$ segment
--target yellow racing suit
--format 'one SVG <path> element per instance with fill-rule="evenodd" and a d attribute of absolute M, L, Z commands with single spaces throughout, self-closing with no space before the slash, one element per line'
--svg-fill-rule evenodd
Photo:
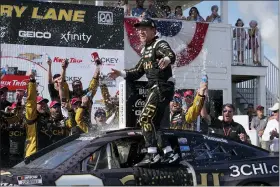
<path fill-rule="evenodd" d="M 67 132 L 67 128 L 71 127 L 72 126 L 70 122 L 66 123 L 65 121 L 65 127 L 59 127 L 55 126 L 53 122 L 51 120 L 49 113 L 46 113 L 42 114 L 37 112 L 37 103 L 36 99 L 37 95 L 36 90 L 36 82 L 31 80 L 28 84 L 27 94 L 26 109 L 26 115 L 25 113 L 26 121 L 26 140 L 25 157 L 27 157 L 35 153 L 41 149 L 48 146 L 53 143 L 55 139 L 61 137 L 62 132 L 64 137 L 68 135 Z M 59 132 L 57 131 L 60 130 Z"/>
<path fill-rule="evenodd" d="M 78 128 L 80 132 L 84 133 L 88 133 L 91 122 L 91 103 L 89 103 L 89 107 L 81 107 L 76 110 L 75 119 L 76 124 L 75 124 Z M 89 88 L 90 93 L 91 91 L 91 96 L 89 100 L 91 101 L 94 97 L 97 91 L 99 84 L 99 79 L 97 78 L 93 78 L 90 83 Z"/>
<path fill-rule="evenodd" d="M 170 120 L 170 124 L 171 122 L 170 128 L 173 129 L 191 130 L 195 130 L 194 127 L 193 123 L 197 118 L 199 116 L 203 106 L 205 98 L 205 96 L 200 96 L 198 93 L 195 97 L 193 102 L 191 106 L 185 114 L 184 113 L 183 111 L 179 111 L 172 114 L 171 113 Z"/>
<path fill-rule="evenodd" d="M 113 118 L 110 123 L 111 124 L 118 124 L 119 116 L 119 108 L 118 101 L 117 101 L 114 103 L 111 99 L 111 98 L 107 85 L 104 84 L 100 86 L 101 90 L 101 93 L 105 104 L 106 110 L 106 115 L 107 119 L 112 117 Z"/>

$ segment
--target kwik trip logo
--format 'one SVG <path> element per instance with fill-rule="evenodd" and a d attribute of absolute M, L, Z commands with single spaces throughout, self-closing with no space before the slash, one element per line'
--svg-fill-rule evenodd
<path fill-rule="evenodd" d="M 68 58 L 69 63 L 82 63 L 83 60 L 82 59 L 72 58 Z M 66 59 L 67 58 L 55 57 L 54 56 L 53 62 L 58 63 L 63 63 Z"/>
<path fill-rule="evenodd" d="M 68 33 L 61 34 L 61 39 L 67 42 L 78 41 L 83 41 L 87 43 L 89 43 L 90 39 L 91 41 L 92 35 L 88 35 L 84 33 L 81 33 L 79 34 L 67 32 Z"/>
<path fill-rule="evenodd" d="M 31 31 L 26 31 L 20 30 L 19 33 L 19 37 L 24 38 L 35 38 L 46 39 L 50 39 L 52 36 L 50 32 Z"/>
<path fill-rule="evenodd" d="M 113 13 L 108 11 L 98 11 L 98 24 L 111 25 L 113 25 Z"/>

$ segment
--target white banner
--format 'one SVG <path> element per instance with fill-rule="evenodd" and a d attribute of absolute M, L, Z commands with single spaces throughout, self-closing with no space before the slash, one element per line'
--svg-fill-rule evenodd
<path fill-rule="evenodd" d="M 122 70 L 124 67 L 124 50 L 93 49 L 83 48 L 54 47 L 42 46 L 27 45 L 5 44 L 1 44 L 2 55 L 1 60 L 1 68 L 6 67 L 18 67 L 18 72 L 23 71 L 29 72 L 34 64 L 36 64 L 37 77 L 37 81 L 40 83 L 38 88 L 39 92 L 43 97 L 50 98 L 48 91 L 48 66 L 46 61 L 47 57 L 46 53 L 51 57 L 52 61 L 52 75 L 59 73 L 61 73 L 61 64 L 64 58 L 68 58 L 70 63 L 67 69 L 66 78 L 69 85 L 70 90 L 72 90 L 72 82 L 77 79 L 83 83 L 83 88 L 86 89 L 94 74 L 95 68 L 96 67 L 93 61 L 92 53 L 97 52 L 99 56 L 103 63 L 101 70 L 104 75 L 111 71 L 111 68 Z M 94 106 L 93 110 L 99 107 L 104 107 L 101 94 L 100 89 L 98 89 L 97 93 L 93 100 Z M 118 91 L 118 87 L 109 87 L 109 91 L 112 96 Z M 116 86 L 117 86 L 119 82 L 123 80 L 122 78 L 118 78 Z"/>

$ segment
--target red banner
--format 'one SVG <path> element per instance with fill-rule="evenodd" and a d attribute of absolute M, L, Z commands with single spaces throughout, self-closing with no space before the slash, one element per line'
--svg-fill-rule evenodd
<path fill-rule="evenodd" d="M 25 89 L 23 90 L 27 89 L 27 84 L 29 80 L 29 77 L 28 76 L 14 75 L 4 75 L 1 80 L 1 87 L 5 86 L 8 87 L 9 91 L 16 91 L 18 89 Z"/>

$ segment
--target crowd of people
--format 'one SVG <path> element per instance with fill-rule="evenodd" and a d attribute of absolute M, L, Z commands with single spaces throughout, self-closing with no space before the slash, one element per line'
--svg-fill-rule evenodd
<path fill-rule="evenodd" d="M 51 101 L 40 95 L 37 90 L 36 71 L 30 71 L 27 90 L 17 90 L 16 102 L 11 103 L 7 101 L 8 87 L 0 87 L 1 102 L 0 106 L 1 150 L 1 167 L 10 167 L 42 149 L 74 133 L 82 133 L 97 132 L 108 129 L 118 128 L 118 103 L 119 97 L 118 92 L 111 96 L 105 82 L 101 80 L 100 58 L 95 60 L 96 66 L 93 77 L 88 87 L 84 89 L 81 81 L 76 80 L 72 82 L 72 92 L 65 78 L 69 64 L 67 59 L 63 61 L 61 74 L 52 75 L 52 61 L 48 57 L 48 88 Z M 222 121 L 210 115 L 206 108 L 206 99 L 208 87 L 208 81 L 202 81 L 196 93 L 188 90 L 182 95 L 175 91 L 175 82 L 172 73 L 172 66 L 175 62 L 176 56 L 167 42 L 159 39 L 157 35 L 155 22 L 149 18 L 145 18 L 134 25 L 137 29 L 141 42 L 145 43 L 143 50 L 143 55 L 135 67 L 129 70 L 113 70 L 107 76 L 113 79 L 122 77 L 129 81 L 136 81 L 145 74 L 148 80 L 148 94 L 145 105 L 139 118 L 139 122 L 143 132 L 147 150 L 147 155 L 140 164 L 153 163 L 160 161 L 170 163 L 178 159 L 178 154 L 174 153 L 170 145 L 163 137 L 157 138 L 157 131 L 166 107 L 170 107 L 170 118 L 169 128 L 176 129 L 198 131 L 205 133 L 215 133 L 241 141 L 250 143 L 250 139 L 243 126 L 232 119 L 236 108 L 231 104 L 225 104 L 222 108 Z M 252 119 L 251 127 L 258 130 L 261 142 L 267 142 L 271 146 L 263 147 L 278 153 L 278 146 L 275 146 L 279 136 L 279 105 L 275 104 L 271 109 L 273 114 L 268 123 L 264 126 L 262 113 L 263 107 L 257 107 L 258 115 Z M 107 110 L 99 108 L 94 114 L 95 124 L 91 124 L 91 113 L 93 100 L 99 86 Z M 165 157 L 159 156 L 159 144 Z M 201 117 L 201 124 L 197 124 L 196 118 Z"/>
<path fill-rule="evenodd" d="M 158 8 L 154 3 L 154 1 L 148 1 L 149 3 L 148 8 L 144 8 L 144 4 L 145 0 L 136 0 L 136 7 L 131 9 L 128 3 L 128 0 L 122 0 L 118 2 L 120 7 L 124 8 L 125 16 L 130 16 L 142 18 L 148 17 L 149 18 L 156 18 L 181 20 L 201 22 L 216 23 L 222 23 L 222 17 L 218 14 L 219 8 L 216 4 L 211 7 L 211 14 L 205 18 L 201 17 L 199 10 L 195 7 L 191 7 L 187 17 L 183 15 L 183 10 L 181 6 L 176 6 L 173 12 L 169 5 L 163 5 Z M 236 57 L 237 65 L 252 65 L 245 62 L 245 55 L 247 59 L 252 59 L 253 64 L 257 66 L 261 66 L 260 58 L 259 45 L 259 33 L 258 22 L 252 19 L 249 24 L 250 28 L 245 30 L 244 23 L 242 19 L 238 18 L 234 26 L 236 27 L 233 31 L 234 45 L 234 49 L 237 54 Z M 245 51 L 249 51 L 250 49 L 250 54 L 244 55 Z"/>

